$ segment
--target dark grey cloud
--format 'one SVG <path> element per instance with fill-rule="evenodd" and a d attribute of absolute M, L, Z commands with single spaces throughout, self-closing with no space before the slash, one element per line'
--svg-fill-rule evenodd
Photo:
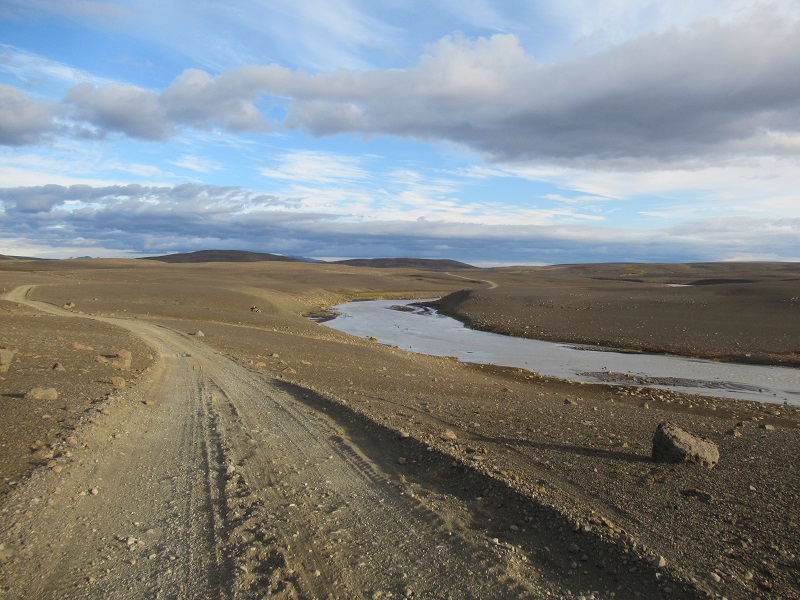
<path fill-rule="evenodd" d="M 157 94 L 129 85 L 114 83 L 98 86 L 87 83 L 82 83 L 70 89 L 63 100 L 63 104 L 70 108 L 68 114 L 71 119 L 81 122 L 86 122 L 105 131 L 122 133 L 130 137 L 160 141 L 166 140 L 171 134 L 173 127 Z"/>
<path fill-rule="evenodd" d="M 0 189 L 0 229 L 8 239 L 22 238 L 53 249 L 78 248 L 76 239 L 86 248 L 104 248 L 112 252 L 150 254 L 217 248 L 231 248 L 318 257 L 367 257 L 396 256 L 458 259 L 473 263 L 529 264 L 604 261 L 676 262 L 738 259 L 767 260 L 800 260 L 800 219 L 768 219 L 734 218 L 688 222 L 672 228 L 642 232 L 598 227 L 498 226 L 430 221 L 383 221 L 353 222 L 332 214 L 297 212 L 294 200 L 232 187 L 189 185 L 175 187 L 119 186 L 47 186 Z"/>
<path fill-rule="evenodd" d="M 197 69 L 190 69 L 181 74 L 161 96 L 160 101 L 169 115 L 175 122 L 201 128 L 218 125 L 233 131 L 255 131 L 265 128 L 266 123 L 255 103 L 263 91 L 262 79 L 269 76 L 269 72 L 282 73 L 286 71 L 279 67 L 256 67 L 240 69 L 213 78 L 205 72 Z"/>
<path fill-rule="evenodd" d="M 767 131 L 796 134 L 800 129 L 800 23 L 763 16 L 743 22 L 706 22 L 690 30 L 675 30 L 639 38 L 601 52 L 553 64 L 541 64 L 525 54 L 512 35 L 474 41 L 456 37 L 440 41 L 413 68 L 386 72 L 323 74 L 311 77 L 298 74 L 289 81 L 284 91 L 294 99 L 288 122 L 320 135 L 342 132 L 401 135 L 426 139 L 446 139 L 471 146 L 498 160 L 528 160 L 551 161 L 645 159 L 672 161 L 735 153 L 743 147 L 770 154 L 775 148 L 754 148 L 746 142 L 759 138 Z"/>
<path fill-rule="evenodd" d="M 51 105 L 38 102 L 14 88 L 9 86 L 0 84 L 0 144 L 14 146 L 37 143 L 41 141 L 44 136 L 55 129 L 52 119 L 53 109 Z"/>

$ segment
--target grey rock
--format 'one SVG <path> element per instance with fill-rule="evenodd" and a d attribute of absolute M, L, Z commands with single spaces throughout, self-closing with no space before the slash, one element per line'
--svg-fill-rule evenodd
<path fill-rule="evenodd" d="M 670 422 L 663 422 L 658 425 L 653 438 L 652 457 L 654 461 L 675 463 L 688 462 L 695 462 L 711 468 L 716 465 L 719 460 L 719 451 L 717 446 L 711 441 L 687 432 Z"/>

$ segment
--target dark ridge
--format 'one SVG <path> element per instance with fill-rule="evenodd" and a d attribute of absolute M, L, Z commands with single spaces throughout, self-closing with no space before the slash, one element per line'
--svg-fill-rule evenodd
<path fill-rule="evenodd" d="M 744 284 L 753 283 L 756 281 L 749 279 L 703 279 L 691 282 L 690 285 L 696 286 L 711 285 L 738 284 Z"/>
<path fill-rule="evenodd" d="M 21 261 L 34 260 L 38 261 L 45 260 L 49 259 L 45 259 L 33 257 L 17 256 L 6 255 L 0 254 L 0 261 Z"/>
<path fill-rule="evenodd" d="M 274 261 L 285 262 L 306 262 L 301 259 L 272 254 L 245 251 L 231 250 L 204 250 L 193 252 L 151 257 L 143 257 L 142 260 L 152 260 L 169 263 L 197 263 L 220 262 L 231 262 L 236 263 Z"/>
<path fill-rule="evenodd" d="M 334 263 L 351 266 L 379 268 L 411 268 L 423 270 L 440 271 L 471 269 L 477 269 L 474 266 L 454 260 L 441 259 L 399 258 L 377 258 L 373 259 L 353 259 L 338 261 Z"/>

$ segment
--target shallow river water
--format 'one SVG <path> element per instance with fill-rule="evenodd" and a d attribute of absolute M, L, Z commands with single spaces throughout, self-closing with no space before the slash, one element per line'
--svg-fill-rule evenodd
<path fill-rule="evenodd" d="M 380 342 L 413 352 L 439 356 L 453 356 L 462 361 L 522 368 L 548 376 L 574 381 L 656 387 L 692 393 L 777 403 L 800 405 L 800 369 L 715 362 L 674 356 L 617 352 L 590 347 L 517 338 L 468 329 L 461 322 L 425 309 L 416 309 L 404 301 L 369 301 L 348 303 L 335 307 L 338 317 L 323 324 L 329 327 L 360 337 L 374 337 Z M 407 307 L 402 311 L 391 307 Z"/>

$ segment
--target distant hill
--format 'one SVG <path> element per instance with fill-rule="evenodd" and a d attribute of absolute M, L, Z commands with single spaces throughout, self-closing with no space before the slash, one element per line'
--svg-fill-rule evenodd
<path fill-rule="evenodd" d="M 7 261 L 30 260 L 47 260 L 45 259 L 37 258 L 33 257 L 13 256 L 0 254 L 0 261 Z"/>
<path fill-rule="evenodd" d="M 233 262 L 237 263 L 250 262 L 263 262 L 267 261 L 280 262 L 306 262 L 301 259 L 266 253 L 253 252 L 233 250 L 204 250 L 187 253 L 180 253 L 168 255 L 151 257 L 143 257 L 142 260 L 152 260 L 169 263 L 198 263 L 221 262 Z"/>
<path fill-rule="evenodd" d="M 444 271 L 466 269 L 476 269 L 477 267 L 457 261 L 444 259 L 395 258 L 377 258 L 373 259 L 354 259 L 335 261 L 335 264 L 354 266 L 378 268 L 411 268 L 423 270 L 440 271 Z"/>

